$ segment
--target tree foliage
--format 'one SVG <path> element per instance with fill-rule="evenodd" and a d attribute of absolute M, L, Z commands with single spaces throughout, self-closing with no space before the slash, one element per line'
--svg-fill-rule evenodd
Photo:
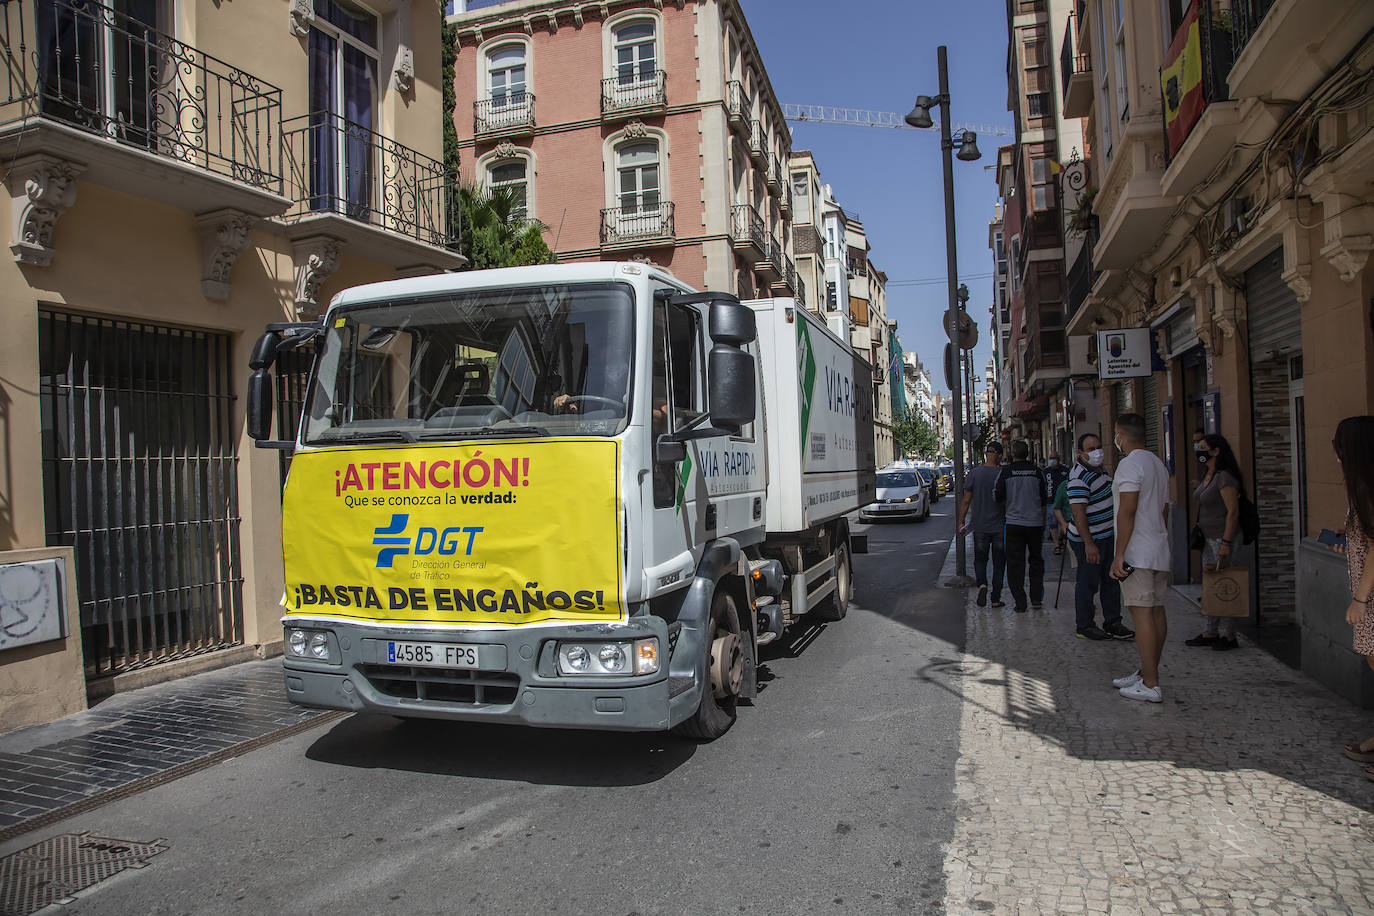
<path fill-rule="evenodd" d="M 905 417 L 893 424 L 892 433 L 896 446 L 904 457 L 925 457 L 934 456 L 939 451 L 939 437 L 935 430 L 925 418 L 917 414 L 909 412 Z"/>
<path fill-rule="evenodd" d="M 456 24 L 444 21 L 442 25 L 442 81 L 444 121 L 443 128 L 443 150 L 444 204 L 450 232 L 456 235 L 460 231 L 458 199 L 460 157 L 459 141 L 455 119 L 456 100 L 455 71 L 458 38 Z"/>
<path fill-rule="evenodd" d="M 553 263 L 555 258 L 542 236 L 545 226 L 522 215 L 518 191 L 508 187 L 485 188 L 465 182 L 459 186 L 459 200 L 463 229 L 460 251 L 468 260 L 463 269 L 471 270 Z"/>

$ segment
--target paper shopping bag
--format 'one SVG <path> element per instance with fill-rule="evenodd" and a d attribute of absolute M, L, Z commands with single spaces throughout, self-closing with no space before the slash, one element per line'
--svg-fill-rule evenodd
<path fill-rule="evenodd" d="M 1250 612 L 1249 593 L 1249 571 L 1247 566 L 1228 566 L 1219 568 L 1208 564 L 1203 570 L 1202 613 L 1207 616 L 1218 617 L 1248 617 Z"/>

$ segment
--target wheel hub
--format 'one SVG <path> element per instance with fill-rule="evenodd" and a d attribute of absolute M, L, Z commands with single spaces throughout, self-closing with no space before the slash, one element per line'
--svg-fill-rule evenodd
<path fill-rule="evenodd" d="M 744 664 L 741 638 L 736 634 L 730 633 L 713 640 L 711 652 L 711 685 L 716 700 L 738 694 L 742 685 Z"/>

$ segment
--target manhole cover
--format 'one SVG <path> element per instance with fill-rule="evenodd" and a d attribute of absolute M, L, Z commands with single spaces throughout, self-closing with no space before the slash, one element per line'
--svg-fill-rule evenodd
<path fill-rule="evenodd" d="M 26 916 L 54 903 L 67 903 L 78 892 L 101 882 L 128 868 L 143 868 L 150 858 L 167 849 L 167 843 L 161 839 L 148 843 L 93 836 L 84 833 L 57 835 L 0 860 L 0 916 Z"/>

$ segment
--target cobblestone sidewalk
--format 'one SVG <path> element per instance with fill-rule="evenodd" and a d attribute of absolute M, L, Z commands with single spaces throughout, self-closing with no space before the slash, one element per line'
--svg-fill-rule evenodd
<path fill-rule="evenodd" d="M 1342 743 L 1374 735 L 1374 718 L 1252 646 L 1225 653 L 1183 646 L 1201 627 L 1197 609 L 1175 595 L 1169 606 L 1169 634 L 1161 674 L 1163 705 L 1124 700 L 1109 682 L 1139 665 L 1134 642 L 1092 642 L 1074 637 L 1073 566 L 1065 567 L 1063 596 L 1053 608 L 1058 557 L 1047 557 L 1047 601 L 1043 611 L 979 608 L 970 589 L 964 654 L 932 661 L 924 675 L 964 698 L 957 780 L 957 823 L 945 866 L 949 913 L 1374 913 L 1374 785 L 1341 752 Z M 952 574 L 952 549 L 943 578 Z"/>
<path fill-rule="evenodd" d="M 198 766 L 208 764 L 310 723 L 322 714 L 291 705 L 284 695 L 280 659 L 250 662 L 114 696 L 91 709 L 54 722 L 0 735 L 0 838 L 17 835 L 117 793 L 143 788 L 152 780 L 170 778 Z"/>

